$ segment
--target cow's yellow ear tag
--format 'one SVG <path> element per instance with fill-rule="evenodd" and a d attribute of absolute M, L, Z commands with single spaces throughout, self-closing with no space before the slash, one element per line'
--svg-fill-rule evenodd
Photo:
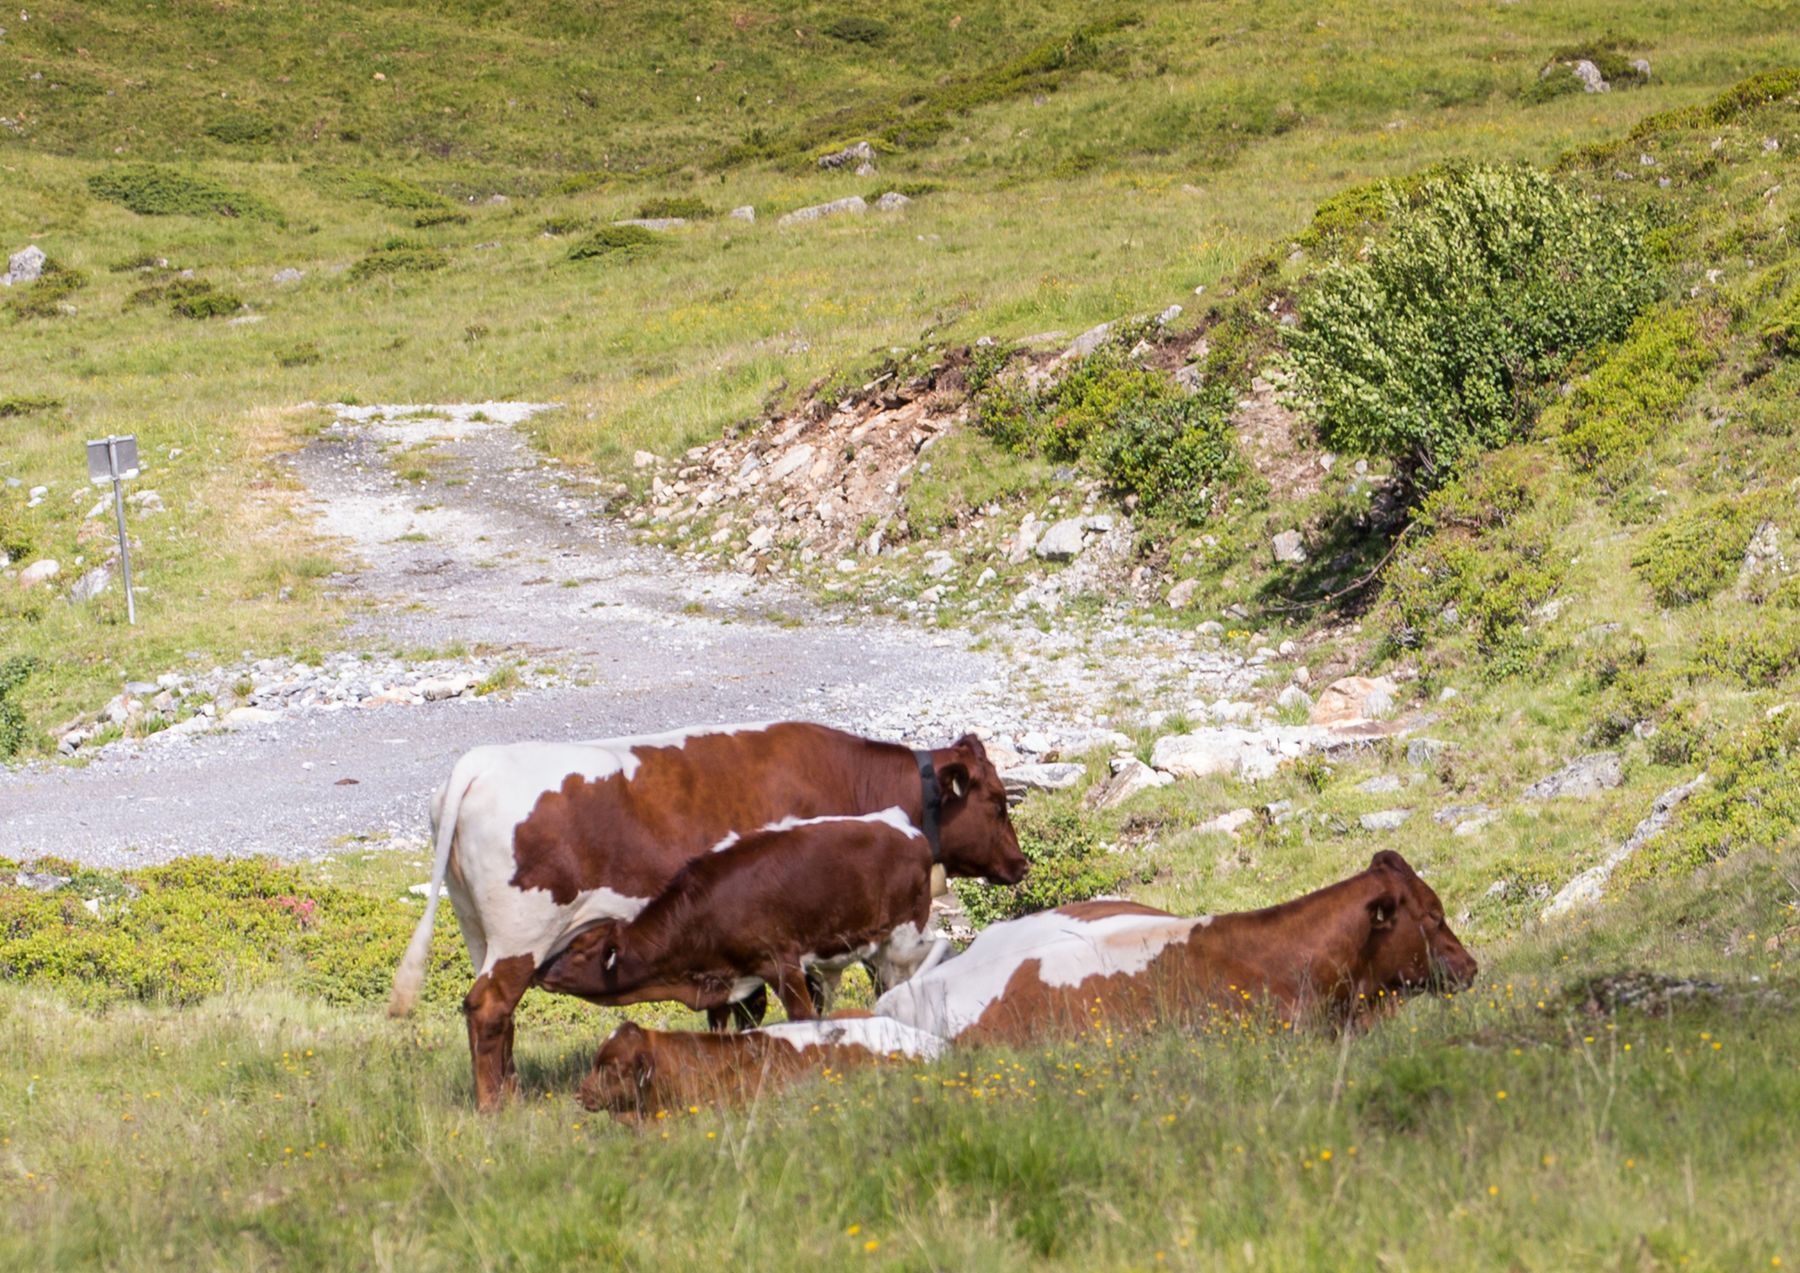
<path fill-rule="evenodd" d="M 933 898 L 944 896 L 948 891 L 946 868 L 940 862 L 932 865 L 930 876 L 930 891 Z"/>

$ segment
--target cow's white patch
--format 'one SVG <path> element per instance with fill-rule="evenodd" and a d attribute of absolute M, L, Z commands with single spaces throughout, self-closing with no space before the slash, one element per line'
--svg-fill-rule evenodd
<path fill-rule="evenodd" d="M 728 995 L 728 1002 L 736 1003 L 746 999 L 765 983 L 760 977 L 738 977 L 733 983 Z"/>
<path fill-rule="evenodd" d="M 898 805 L 877 812 L 860 815 L 831 815 L 808 818 L 789 816 L 766 824 L 758 829 L 763 832 L 783 832 L 797 828 L 824 824 L 857 822 L 886 824 L 914 838 L 924 837 Z"/>
<path fill-rule="evenodd" d="M 1214 916 L 1209 913 L 1198 917 L 1196 923 L 1202 927 L 1210 927 L 1214 921 Z"/>
<path fill-rule="evenodd" d="M 760 1033 L 782 1040 L 802 1051 L 817 1047 L 858 1046 L 883 1055 L 896 1053 L 910 1058 L 933 1059 L 941 1055 L 946 1045 L 944 1040 L 927 1032 L 885 1017 L 876 1017 L 829 1019 L 783 1023 L 763 1028 Z"/>
<path fill-rule="evenodd" d="M 726 850 L 738 843 L 741 837 L 735 830 L 727 834 L 710 848 L 709 852 L 716 853 Z"/>
<path fill-rule="evenodd" d="M 951 1040 L 974 1024 L 1001 995 L 1022 963 L 1038 960 L 1038 975 L 1045 984 L 1055 987 L 1075 986 L 1090 977 L 1140 973 L 1167 947 L 1188 938 L 1201 919 L 1123 914 L 1085 921 L 1053 910 L 990 926 L 962 954 L 949 958 L 888 991 L 876 1003 L 875 1012 Z"/>

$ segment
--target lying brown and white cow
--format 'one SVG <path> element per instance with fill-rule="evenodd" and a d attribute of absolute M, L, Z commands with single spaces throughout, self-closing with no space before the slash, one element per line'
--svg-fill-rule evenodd
<path fill-rule="evenodd" d="M 1194 1016 L 1211 1008 L 1236 1012 L 1271 1009 L 1289 1023 L 1315 1018 L 1337 1028 L 1358 1028 L 1411 992 L 1434 987 L 1463 988 L 1473 982 L 1478 966 L 1447 926 L 1439 898 L 1398 853 L 1383 850 L 1362 873 L 1292 901 L 1253 912 L 1183 918 L 1130 902 L 1079 903 L 990 926 L 962 953 L 880 996 L 874 1012 L 958 1042 L 1016 1043 L 1037 1036 L 1079 1034 L 1099 1023 L 1113 1029 Z"/>
<path fill-rule="evenodd" d="M 491 1109 L 516 1085 L 512 1060 L 513 1012 L 538 970 L 579 929 L 596 920 L 633 917 L 688 860 L 783 819 L 865 814 L 895 806 L 938 843 L 947 873 L 1015 884 L 1027 869 L 1007 814 L 1006 794 L 979 740 L 970 734 L 948 747 L 919 752 L 806 722 L 705 729 L 585 743 L 532 743 L 478 748 L 462 756 L 433 802 L 436 853 L 426 909 L 397 971 L 390 1012 L 409 1013 L 422 983 L 441 888 L 447 887 L 477 977 L 465 1000 L 477 1105 Z"/>
<path fill-rule="evenodd" d="M 852 1016 L 786 1023 L 735 1034 L 694 1031 L 648 1031 L 630 1022 L 620 1025 L 600 1047 L 580 1090 L 580 1100 L 588 1110 L 609 1110 L 624 1118 L 654 1116 L 658 1111 L 724 1102 L 739 1103 L 784 1086 L 802 1075 L 850 1069 L 886 1059 L 935 1059 L 946 1045 L 940 1038 L 884 1018 Z"/>
<path fill-rule="evenodd" d="M 716 1009 L 741 1000 L 765 983 L 774 989 L 791 1020 L 817 1016 L 807 974 L 816 966 L 838 973 L 851 962 L 869 962 L 879 985 L 896 985 L 948 952 L 948 940 L 924 936 L 930 913 L 933 854 L 925 838 L 897 807 L 864 816 L 787 820 L 685 864 L 633 920 L 603 920 L 580 933 L 539 971 L 535 985 L 605 1005 L 675 1000 L 695 1009 Z"/>

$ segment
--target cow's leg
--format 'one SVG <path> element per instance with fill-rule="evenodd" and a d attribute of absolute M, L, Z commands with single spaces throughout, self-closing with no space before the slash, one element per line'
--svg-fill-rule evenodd
<path fill-rule="evenodd" d="M 720 1007 L 706 1009 L 709 1028 L 712 1032 L 741 1031 L 753 1029 L 760 1025 L 766 1015 L 768 1004 L 768 993 L 766 983 L 744 998 Z"/>
<path fill-rule="evenodd" d="M 805 968 L 805 981 L 810 996 L 818 1012 L 822 1015 L 829 1013 L 838 995 L 843 973 L 843 969 L 817 964 Z"/>
<path fill-rule="evenodd" d="M 465 999 L 466 1013 L 477 1108 L 484 1112 L 497 1108 L 505 1098 L 517 1092 L 517 1081 L 513 1066 L 514 1009 L 532 981 L 537 962 L 532 955 L 519 955 L 498 960 L 478 977 Z"/>
<path fill-rule="evenodd" d="M 815 1019 L 818 1015 L 808 990 L 806 974 L 798 957 L 780 956 L 763 975 L 765 980 L 771 983 L 790 1020 L 802 1020 Z"/>

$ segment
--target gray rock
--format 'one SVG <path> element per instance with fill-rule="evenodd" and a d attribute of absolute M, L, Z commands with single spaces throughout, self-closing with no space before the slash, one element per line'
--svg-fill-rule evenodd
<path fill-rule="evenodd" d="M 895 191 L 889 191 L 878 198 L 875 203 L 876 209 L 882 211 L 897 211 L 903 209 L 913 201 L 909 198 Z"/>
<path fill-rule="evenodd" d="M 1167 595 L 1167 604 L 1173 609 L 1185 608 L 1190 602 L 1199 585 L 1199 581 L 1191 578 L 1179 581 L 1171 587 Z"/>
<path fill-rule="evenodd" d="M 1600 752 L 1582 756 L 1528 787 L 1523 794 L 1526 799 L 1583 798 L 1618 787 L 1623 781 L 1622 754 L 1615 752 Z"/>
<path fill-rule="evenodd" d="M 1452 749 L 1452 744 L 1442 740 L 1427 738 L 1417 738 L 1409 741 L 1406 753 L 1406 762 L 1412 767 L 1421 769 L 1428 768 L 1435 764 L 1439 756 Z"/>
<path fill-rule="evenodd" d="M 1485 805 L 1477 804 L 1448 806 L 1436 811 L 1431 815 L 1434 821 L 1443 825 L 1451 825 L 1475 818 L 1490 818 L 1496 816 L 1498 812 Z"/>
<path fill-rule="evenodd" d="M 1110 336 L 1115 324 L 1110 321 L 1091 328 L 1078 337 L 1074 341 L 1061 355 L 1062 360 L 1073 360 L 1086 357 L 1102 347 Z"/>
<path fill-rule="evenodd" d="M 1286 709 L 1303 708 L 1310 713 L 1313 699 L 1297 684 L 1288 684 L 1276 697 L 1277 706 Z"/>
<path fill-rule="evenodd" d="M 8 269 L 5 275 L 0 277 L 7 285 L 34 281 L 40 277 L 47 258 L 45 253 L 35 245 L 29 245 L 9 257 Z"/>
<path fill-rule="evenodd" d="M 282 284 L 300 281 L 304 276 L 304 272 L 296 268 L 289 267 L 276 272 L 272 277 L 272 281 Z"/>
<path fill-rule="evenodd" d="M 817 162 L 821 169 L 834 170 L 847 166 L 858 167 L 863 164 L 872 164 L 876 157 L 876 152 L 868 142 L 861 141 L 832 154 L 821 156 Z"/>
<path fill-rule="evenodd" d="M 22 590 L 28 590 L 56 576 L 61 571 L 60 563 L 53 559 L 41 559 L 21 571 L 17 580 L 17 586 Z"/>
<path fill-rule="evenodd" d="M 731 209 L 727 215 L 728 219 L 736 220 L 751 223 L 755 223 L 756 217 L 754 206 L 750 205 L 744 205 Z"/>
<path fill-rule="evenodd" d="M 1247 607 L 1240 603 L 1233 603 L 1223 609 L 1222 613 L 1230 618 L 1242 621 L 1249 619 L 1250 613 Z"/>
<path fill-rule="evenodd" d="M 1383 794 L 1400 790 L 1404 784 L 1397 775 L 1381 774 L 1355 785 L 1355 790 L 1368 794 Z"/>
<path fill-rule="evenodd" d="M 686 218 L 673 217 L 669 218 L 636 218 L 614 221 L 613 226 L 637 226 L 656 231 L 664 231 L 684 227 L 687 223 Z"/>
<path fill-rule="evenodd" d="M 1605 93 L 1610 91 L 1610 85 L 1593 62 L 1584 59 L 1577 61 L 1574 65 L 1575 74 L 1581 79 L 1585 93 Z"/>
<path fill-rule="evenodd" d="M 1079 555 L 1082 546 L 1083 518 L 1068 518 L 1054 524 L 1037 542 L 1034 550 L 1039 557 L 1048 560 L 1067 560 Z"/>
<path fill-rule="evenodd" d="M 1207 620 L 1197 626 L 1196 633 L 1203 636 L 1215 637 L 1223 635 L 1225 629 L 1223 624 L 1215 620 Z"/>
<path fill-rule="evenodd" d="M 1159 772 L 1132 756 L 1116 757 L 1111 763 L 1112 777 L 1091 787 L 1084 797 L 1084 802 L 1089 808 L 1104 809 L 1114 808 L 1144 791 L 1172 784 L 1175 780 L 1172 774 Z"/>
<path fill-rule="evenodd" d="M 1390 809 L 1362 815 L 1358 821 L 1364 830 L 1375 831 L 1385 831 L 1397 829 L 1412 815 L 1413 809 Z"/>
<path fill-rule="evenodd" d="M 955 556 L 947 551 L 939 550 L 926 554 L 927 565 L 924 572 L 929 578 L 939 579 L 955 571 L 957 564 Z"/>
<path fill-rule="evenodd" d="M 1184 311 L 1180 304 L 1172 304 L 1156 316 L 1155 322 L 1159 326 L 1166 326 L 1179 318 Z"/>
<path fill-rule="evenodd" d="M 1197 825 L 1194 829 L 1198 832 L 1220 833 L 1235 836 L 1238 829 L 1255 819 L 1255 812 L 1248 808 L 1238 808 L 1221 814 L 1210 820 Z"/>
<path fill-rule="evenodd" d="M 1633 59 L 1630 64 L 1634 70 L 1638 71 L 1643 76 L 1648 77 L 1651 73 L 1651 64 L 1647 59 Z"/>
<path fill-rule="evenodd" d="M 71 601 L 80 604 L 90 601 L 102 594 L 110 587 L 112 572 L 109 565 L 102 564 L 87 571 L 71 586 L 68 596 Z"/>
<path fill-rule="evenodd" d="M 1085 766 L 1073 763 L 1031 763 L 1013 767 L 999 775 L 1011 802 L 1016 803 L 1030 790 L 1057 791 L 1073 787 L 1086 776 Z"/>
<path fill-rule="evenodd" d="M 1290 530 L 1276 534 L 1271 541 L 1275 561 L 1287 563 L 1303 563 L 1307 558 L 1302 537 L 1298 531 Z"/>
<path fill-rule="evenodd" d="M 869 206 L 861 196 L 851 196 L 822 204 L 801 208 L 782 216 L 776 224 L 782 228 L 812 222 L 832 216 L 847 214 L 863 215 Z"/>
<path fill-rule="evenodd" d="M 1198 364 L 1187 364 L 1176 370 L 1174 377 L 1176 384 L 1190 395 L 1198 393 L 1203 386 L 1203 374 Z"/>
<path fill-rule="evenodd" d="M 1655 799 L 1650 814 L 1638 824 L 1630 837 L 1599 864 L 1579 874 L 1559 891 L 1541 913 L 1540 919 L 1548 920 L 1598 902 L 1611 875 L 1644 844 L 1660 835 L 1672 821 L 1675 808 L 1707 781 L 1707 774 L 1701 773 L 1689 782 L 1666 791 Z"/>
<path fill-rule="evenodd" d="M 773 464 L 769 472 L 769 481 L 780 481 L 810 466 L 814 457 L 814 448 L 809 444 L 802 443 L 792 448 Z"/>
<path fill-rule="evenodd" d="M 15 876 L 16 886 L 42 892 L 54 891 L 68 884 L 71 878 L 46 872 L 36 872 L 21 870 Z"/>
<path fill-rule="evenodd" d="M 1381 719 L 1390 715 L 1394 707 L 1392 693 L 1384 688 L 1377 688 L 1365 696 L 1362 703 L 1362 712 L 1365 717 L 1371 719 Z"/>

